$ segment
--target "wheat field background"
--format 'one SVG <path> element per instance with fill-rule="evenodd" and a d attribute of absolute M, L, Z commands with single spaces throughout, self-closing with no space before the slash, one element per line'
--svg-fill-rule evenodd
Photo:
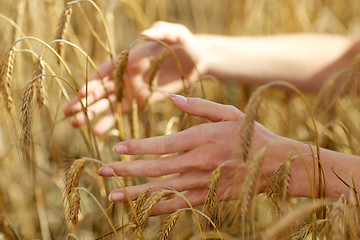
<path fill-rule="evenodd" d="M 360 207 L 355 188 L 348 203 L 292 198 L 287 196 L 286 187 L 289 179 L 288 162 L 284 163 L 272 185 L 274 189 L 267 194 L 249 195 L 243 198 L 249 203 L 241 216 L 238 207 L 242 200 L 222 203 L 211 202 L 212 208 L 201 207 L 182 210 L 170 215 L 149 218 L 149 213 L 154 204 L 160 201 L 164 193 L 160 192 L 141 196 L 135 203 L 112 204 L 107 200 L 108 192 L 114 188 L 152 181 L 144 178 L 119 178 L 105 179 L 98 176 L 97 171 L 101 164 L 121 160 L 135 160 L 139 158 L 121 159 L 111 151 L 114 144 L 123 139 L 151 137 L 180 131 L 203 121 L 197 118 L 189 118 L 174 108 L 169 100 L 152 105 L 137 106 L 133 104 L 130 113 L 121 117 L 122 132 L 116 127 L 102 136 L 93 135 L 90 121 L 79 129 L 71 128 L 70 119 L 64 116 L 63 109 L 76 94 L 78 89 L 101 62 L 108 60 L 119 54 L 138 38 L 142 31 L 158 20 L 182 23 L 194 32 L 230 35 L 265 35 L 302 32 L 329 33 L 356 36 L 360 36 L 360 0 L 242 0 L 86 0 L 78 1 L 42 0 L 0 0 L 1 87 L 0 146 L 0 239 L 231 239 L 360 239 L 359 220 Z M 277 89 L 266 89 L 261 93 L 262 103 L 255 119 L 277 134 L 313 144 L 317 137 L 319 146 L 342 152 L 356 155 L 360 155 L 360 101 L 358 90 L 359 56 L 349 68 L 348 91 L 336 95 L 331 78 L 318 95 L 303 95 L 293 91 L 284 91 Z M 202 78 L 203 90 L 199 81 L 187 87 L 188 96 L 204 97 L 217 102 L 235 105 L 244 111 L 256 88 L 243 85 L 222 84 L 217 80 L 207 76 Z M 219 173 L 215 171 L 209 184 L 209 191 L 216 195 L 216 183 Z M 318 129 L 315 133 L 313 121 Z"/>

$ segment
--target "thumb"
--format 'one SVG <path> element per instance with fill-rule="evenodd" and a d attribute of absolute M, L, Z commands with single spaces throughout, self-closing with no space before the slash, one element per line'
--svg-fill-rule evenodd
<path fill-rule="evenodd" d="M 192 115 L 204 118 L 214 122 L 234 120 L 239 120 L 237 119 L 243 118 L 244 114 L 238 109 L 231 105 L 225 105 L 209 101 L 204 99 L 198 98 L 188 98 L 174 94 L 170 95 L 171 100 L 174 104 L 177 107 L 184 112 L 188 113 Z"/>

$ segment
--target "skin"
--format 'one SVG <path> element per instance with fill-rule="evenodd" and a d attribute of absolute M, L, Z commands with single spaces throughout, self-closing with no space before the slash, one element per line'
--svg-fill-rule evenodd
<path fill-rule="evenodd" d="M 321 88 L 324 79 L 336 71 L 350 65 L 360 48 L 358 40 L 342 36 L 305 34 L 283 35 L 264 37 L 229 37 L 199 34 L 194 36 L 184 25 L 157 22 L 141 35 L 161 40 L 173 47 L 179 45 L 191 55 L 192 59 L 179 48 L 174 48 L 183 67 L 186 81 L 191 82 L 197 79 L 194 62 L 201 74 L 210 74 L 223 81 L 259 85 L 275 80 L 283 80 L 293 84 L 303 91 L 316 92 Z M 137 195 L 151 186 L 169 186 L 183 192 L 193 206 L 201 205 L 204 201 L 211 172 L 222 163 L 239 156 L 239 133 L 244 117 L 243 113 L 234 107 L 219 104 L 200 99 L 171 95 L 170 99 L 180 110 L 195 116 L 206 118 L 213 122 L 199 125 L 171 135 L 138 140 L 131 140 L 118 143 L 113 150 L 119 154 L 138 155 L 149 154 L 160 155 L 172 153 L 180 153 L 178 155 L 152 159 L 111 163 L 99 169 L 99 175 L 106 177 L 112 177 L 112 168 L 118 176 L 156 177 L 169 176 L 146 184 L 125 188 L 131 198 L 136 199 Z M 309 168 L 310 178 L 317 174 L 317 170 L 313 163 L 312 152 L 316 152 L 315 147 L 273 134 L 257 122 L 254 127 L 253 142 L 250 151 L 250 157 L 264 147 L 268 146 L 261 169 L 269 178 L 284 160 L 291 154 L 295 159 L 291 168 L 290 195 L 307 197 L 318 196 L 318 192 L 312 192 L 306 168 Z M 132 98 L 141 106 L 150 95 L 148 79 L 152 59 L 163 51 L 163 47 L 155 42 L 150 41 L 132 48 L 130 52 L 127 72 L 125 76 L 125 89 L 122 107 L 125 113 Z M 351 173 L 356 183 L 360 184 L 360 172 L 351 172 L 360 167 L 360 157 L 331 151 L 324 149 L 320 149 L 321 160 L 326 179 L 328 197 L 334 199 L 343 194 L 348 195 L 349 189 L 334 175 L 333 170 L 346 181 Z M 104 97 L 108 96 L 111 101 L 115 101 L 114 92 L 114 84 L 110 78 L 112 70 L 112 62 L 107 62 L 99 66 L 99 71 L 105 82 L 107 93 L 101 88 L 101 82 L 96 75 L 90 76 L 88 88 L 89 117 L 92 118 L 108 109 L 109 103 Z M 168 97 L 167 93 L 175 93 L 182 89 L 182 85 L 176 64 L 171 54 L 167 54 L 160 71 L 158 92 L 149 98 L 149 102 L 153 103 Z M 233 199 L 240 188 L 248 167 L 247 163 L 241 162 L 225 164 L 219 186 L 219 200 Z M 172 199 L 160 202 L 153 211 L 154 215 L 172 212 L 182 207 L 187 207 L 187 203 L 178 196 Z M 75 114 L 75 119 L 72 123 L 75 127 L 84 123 L 84 117 L 81 111 L 79 101 L 75 99 L 64 111 L 66 115 Z M 109 114 L 98 121 L 94 127 L 95 134 L 102 134 L 112 127 L 115 121 L 113 115 Z M 126 201 L 122 189 L 114 189 L 108 198 L 114 202 Z M 263 192 L 267 186 L 267 180 L 260 174 L 255 192 Z M 80 89 L 80 95 L 85 99 L 85 85 Z M 236 166 L 239 171 L 238 177 L 234 179 Z M 345 79 L 345 75 L 339 78 L 339 85 Z M 316 177 L 313 181 L 318 189 Z"/>

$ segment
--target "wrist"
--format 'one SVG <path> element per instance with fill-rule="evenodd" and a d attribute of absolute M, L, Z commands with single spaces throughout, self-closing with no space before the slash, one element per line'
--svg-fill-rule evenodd
<path fill-rule="evenodd" d="M 217 63 L 220 56 L 220 54 L 217 50 L 219 42 L 217 39 L 218 37 L 214 35 L 204 34 L 196 34 L 195 37 L 197 38 L 199 45 L 198 43 L 199 48 L 198 49 L 200 52 L 200 59 L 197 66 L 200 73 L 200 75 L 213 75 L 214 77 L 218 77 L 214 74 L 213 70 L 215 69 Z"/>

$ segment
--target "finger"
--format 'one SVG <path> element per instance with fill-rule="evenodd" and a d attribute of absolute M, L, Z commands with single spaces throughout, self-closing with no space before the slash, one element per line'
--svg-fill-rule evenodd
<path fill-rule="evenodd" d="M 195 157 L 198 157 L 200 150 L 196 149 L 196 150 L 186 152 L 180 155 L 154 159 L 139 160 L 133 161 L 121 161 L 110 163 L 104 166 L 99 169 L 100 176 L 113 177 L 113 170 L 117 176 L 128 177 L 126 176 L 145 177 L 159 177 L 177 173 L 180 173 L 190 171 L 194 169 L 199 169 L 200 164 L 199 163 L 200 161 Z"/>
<path fill-rule="evenodd" d="M 143 191 L 149 190 L 149 194 L 150 193 L 164 189 L 165 190 L 173 189 L 179 192 L 187 191 L 192 189 L 205 188 L 207 187 L 208 173 L 207 175 L 203 175 L 199 179 L 194 173 L 190 173 L 194 175 L 187 174 L 185 175 L 178 175 L 171 177 L 152 182 L 149 182 L 145 184 L 129 187 L 126 188 L 126 192 L 128 196 L 131 200 L 135 200 Z M 116 189 L 111 192 L 109 196 L 109 200 L 115 202 L 120 202 L 125 201 L 128 199 L 125 198 L 124 189 Z M 122 198 L 121 195 L 115 193 L 123 193 Z M 172 195 L 170 192 L 165 195 Z"/>
<path fill-rule="evenodd" d="M 78 98 L 77 97 L 73 99 L 72 99 L 71 103 L 66 106 L 64 110 L 64 115 L 68 116 L 74 113 L 78 112 L 82 110 L 82 105 L 86 105 L 86 104 L 90 105 L 102 98 L 109 96 L 114 93 L 115 85 L 113 81 L 109 81 L 105 82 L 103 86 L 100 81 L 93 81 L 89 82 L 87 92 L 88 92 L 87 99 L 87 101 L 85 97 L 86 97 L 86 90 L 79 89 L 79 94 L 81 98 L 82 96 L 81 102 L 82 100 L 82 104 L 80 102 Z"/>
<path fill-rule="evenodd" d="M 116 117 L 110 112 L 101 118 L 93 127 L 93 132 L 98 136 L 103 134 L 108 131 L 115 125 L 116 121 Z"/>
<path fill-rule="evenodd" d="M 109 101 L 114 101 L 115 96 L 113 95 L 108 98 L 110 99 L 102 99 L 96 102 L 87 108 L 87 115 L 89 119 L 90 120 L 91 120 L 96 116 L 100 114 L 108 109 L 110 105 Z M 81 126 L 82 125 L 86 123 L 86 119 L 85 114 L 84 112 L 80 112 L 78 113 L 77 113 L 72 121 L 72 125 L 75 127 Z"/>
<path fill-rule="evenodd" d="M 89 82 L 94 80 L 103 78 L 108 77 L 109 77 L 112 75 L 112 71 L 114 67 L 115 66 L 119 56 L 117 56 L 113 61 L 109 60 L 110 61 L 106 61 L 99 65 L 99 66 L 96 73 L 95 71 L 88 79 Z"/>
<path fill-rule="evenodd" d="M 153 209 L 152 212 L 152 216 L 155 216 L 163 214 L 171 213 L 176 211 L 179 209 L 194 207 L 198 206 L 204 203 L 207 192 L 207 188 L 199 188 L 197 189 L 193 189 L 189 191 L 184 194 L 184 197 L 180 196 L 176 196 L 176 197 L 172 199 L 159 202 Z M 183 198 L 186 197 L 187 201 Z M 191 206 L 189 204 L 190 202 Z"/>
<path fill-rule="evenodd" d="M 209 101 L 204 99 L 198 98 L 186 98 L 179 95 L 174 94 L 170 95 L 170 97 L 175 106 L 181 110 L 192 115 L 200 117 L 205 118 L 214 122 L 233 120 L 238 120 L 243 117 L 243 113 L 233 106 L 231 105 L 225 105 Z"/>
<path fill-rule="evenodd" d="M 85 97 L 87 93 L 90 95 L 99 96 L 95 99 L 97 99 L 101 97 L 106 96 L 106 93 L 110 93 L 114 92 L 115 88 L 115 84 L 114 81 L 110 81 L 108 77 L 107 77 L 102 80 L 104 81 L 98 80 L 96 80 L 88 81 L 87 88 L 85 84 L 80 88 L 78 92 L 81 97 Z"/>
<path fill-rule="evenodd" d="M 122 142 L 119 143 L 114 146 L 114 152 L 119 154 L 136 155 L 150 154 L 159 155 L 187 151 L 192 149 L 198 146 L 207 141 L 208 133 L 204 127 L 196 126 L 191 128 L 175 133 L 169 135 L 159 136 L 143 139 L 135 139 Z"/>
<path fill-rule="evenodd" d="M 177 181 L 178 176 L 176 176 L 171 178 L 159 180 L 160 181 L 150 182 L 145 184 L 129 187 L 126 188 L 127 198 L 126 198 L 124 193 L 124 189 L 116 189 L 112 191 L 109 195 L 109 200 L 116 203 L 126 201 L 128 200 L 128 198 L 132 200 L 136 200 L 139 195 L 149 189 L 149 193 L 160 190 L 167 187 L 171 187 L 168 185 L 173 181 Z"/>
<path fill-rule="evenodd" d="M 183 38 L 191 34 L 189 30 L 184 26 L 180 24 L 170 23 L 161 21 L 157 21 L 148 29 L 142 32 L 141 36 L 145 36 L 161 40 L 169 44 L 173 44 L 182 43 Z"/>

